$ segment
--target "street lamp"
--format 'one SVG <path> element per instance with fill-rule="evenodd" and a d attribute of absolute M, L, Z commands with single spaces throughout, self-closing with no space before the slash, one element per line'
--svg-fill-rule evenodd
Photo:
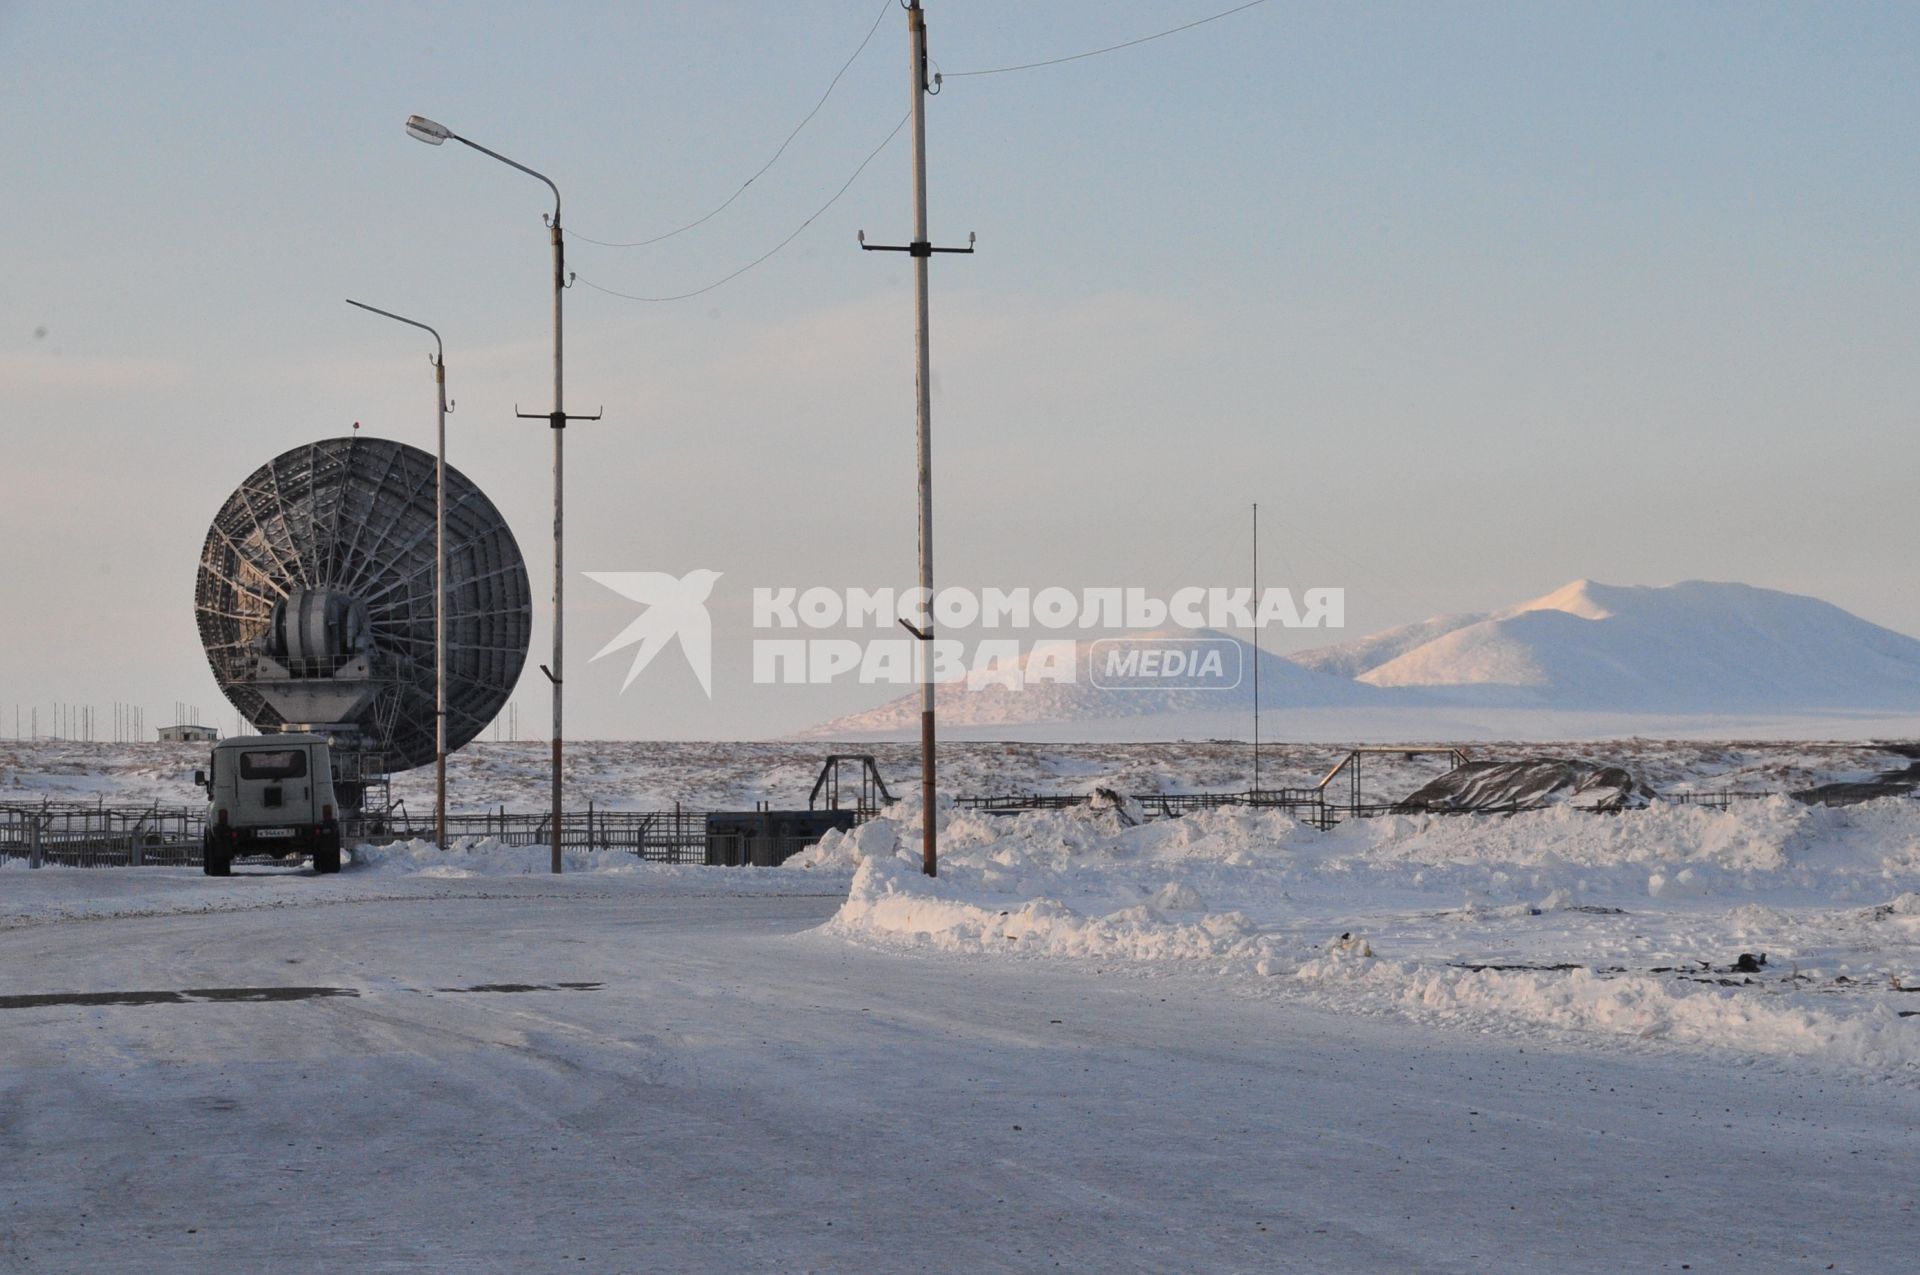
<path fill-rule="evenodd" d="M 552 666 L 541 666 L 552 686 L 551 872 L 561 873 L 562 784 L 563 588 L 563 437 L 568 419 L 598 420 L 601 415 L 568 417 L 563 406 L 562 298 L 567 282 L 565 275 L 560 192 L 547 176 L 455 133 L 436 122 L 414 114 L 405 123 L 407 134 L 435 147 L 451 139 L 542 181 L 555 194 L 555 208 L 548 221 L 553 264 L 553 409 L 547 414 L 515 413 L 522 418 L 548 420 L 553 438 L 554 520 L 553 641 Z"/>
<path fill-rule="evenodd" d="M 445 668 L 445 608 L 446 586 L 445 520 L 446 418 L 449 408 L 446 392 L 443 343 L 437 331 L 428 325 L 352 299 L 346 299 L 348 304 L 428 332 L 436 340 L 436 353 L 429 359 L 435 370 L 438 405 L 435 515 L 434 642 L 436 713 L 436 844 L 442 851 L 447 848 L 446 825 L 446 730 L 447 714 Z"/>

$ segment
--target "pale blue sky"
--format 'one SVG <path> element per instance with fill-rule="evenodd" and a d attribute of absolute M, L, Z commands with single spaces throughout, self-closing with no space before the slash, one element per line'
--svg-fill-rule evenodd
<path fill-rule="evenodd" d="M 1920 257 L 1920 10 L 1910 5 L 1295 5 L 1275 3 L 1128 52 L 1020 74 L 952 80 L 929 108 L 934 237 L 981 248 L 934 264 L 939 577 L 972 585 L 1229 584 L 1244 575 L 1246 504 L 1261 501 L 1269 582 L 1347 587 L 1350 635 L 1444 611 L 1504 606 L 1584 575 L 1620 584 L 1722 578 L 1816 594 L 1904 632 L 1920 633 L 1920 585 L 1910 561 Z M 544 188 L 468 150 L 410 142 L 400 122 L 419 111 L 555 177 L 578 233 L 638 239 L 705 213 L 764 162 L 881 12 L 880 0 L 773 4 L 1 4 L 0 389 L 5 405 L 0 708 L 58 700 L 220 704 L 193 634 L 191 580 L 206 522 L 247 471 L 288 446 L 365 426 L 430 446 L 432 387 L 420 338 L 341 304 L 347 294 L 436 323 L 448 339 L 454 459 L 508 514 L 545 599 L 549 492 L 545 428 L 510 418 L 547 400 Z M 624 660 L 585 663 L 632 609 L 575 574 L 568 586 L 574 735 L 761 736 L 875 701 L 873 690 L 760 696 L 741 686 L 752 584 L 907 584 L 913 574 L 911 292 L 905 259 L 857 252 L 854 231 L 897 242 L 910 230 L 904 133 L 834 208 L 766 265 L 693 302 L 635 305 L 577 287 L 568 296 L 570 406 L 608 415 L 569 434 L 570 563 L 576 570 L 716 569 L 720 664 L 711 706 L 678 662 L 662 663 L 619 697 Z M 764 252 L 841 184 L 906 109 L 905 22 L 897 7 L 781 162 L 711 223 L 651 249 L 570 248 L 582 278 L 642 294 L 698 287 Z M 1224 0 L 928 1 L 933 57 L 947 72 L 1033 60 L 1120 41 L 1228 7 Z M 522 683 L 522 735 L 545 731 L 544 685 Z"/>

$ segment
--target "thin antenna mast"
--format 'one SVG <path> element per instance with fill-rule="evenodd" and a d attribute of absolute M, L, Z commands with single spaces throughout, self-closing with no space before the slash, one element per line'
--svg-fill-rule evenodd
<path fill-rule="evenodd" d="M 1259 684 L 1260 680 L 1260 648 L 1258 642 L 1259 630 L 1258 623 L 1260 599 L 1258 555 L 1258 505 L 1255 501 L 1252 506 L 1252 575 L 1254 614 L 1252 653 L 1253 669 L 1253 731 L 1252 754 L 1252 785 L 1250 795 L 1256 794 L 1259 788 L 1260 710 Z"/>

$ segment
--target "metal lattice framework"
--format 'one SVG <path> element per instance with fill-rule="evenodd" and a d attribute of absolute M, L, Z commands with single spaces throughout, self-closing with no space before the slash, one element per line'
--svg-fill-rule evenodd
<path fill-rule="evenodd" d="M 327 439 L 287 451 L 251 474 L 224 504 L 208 532 L 198 572 L 195 601 L 199 632 L 215 678 L 230 701 L 259 731 L 278 731 L 286 722 L 255 685 L 256 656 L 277 604 L 299 589 L 347 594 L 365 605 L 381 677 L 381 691 L 357 715 L 361 735 L 382 756 L 381 769 L 397 771 L 425 764 L 434 758 L 434 455 L 391 440 L 355 436 Z M 531 596 L 524 560 L 503 517 L 477 486 L 449 465 L 446 476 L 447 595 L 446 599 L 447 745 L 451 752 L 475 738 L 505 704 L 524 666 L 531 630 Z"/>

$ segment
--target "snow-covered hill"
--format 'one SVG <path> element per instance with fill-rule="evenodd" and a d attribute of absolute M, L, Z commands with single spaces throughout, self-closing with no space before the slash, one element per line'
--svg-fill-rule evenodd
<path fill-rule="evenodd" d="M 1897 737 L 1911 734 L 1920 715 L 1920 641 L 1880 627 L 1818 599 L 1734 583 L 1688 582 L 1667 587 L 1621 587 L 1580 580 L 1534 600 L 1490 614 L 1451 614 L 1283 658 L 1261 653 L 1261 701 L 1267 738 L 1363 740 L 1614 737 L 1631 734 L 1704 737 Z M 1081 740 L 1244 738 L 1252 715 L 1251 675 L 1232 690 L 1102 690 L 1087 677 L 1091 643 L 1079 645 L 1077 682 L 1024 688 L 943 686 L 938 695 L 943 728 L 970 738 Z M 804 732 L 811 738 L 914 737 L 918 726 L 918 692 Z M 1234 644 L 1248 661 L 1254 649 L 1237 637 L 1202 630 L 1158 635 L 1214 638 Z"/>
<path fill-rule="evenodd" d="M 1249 714 L 1253 701 L 1253 663 L 1255 648 L 1241 638 L 1211 629 L 1163 630 L 1127 635 L 1128 641 L 1205 641 L 1238 647 L 1241 676 L 1232 688 L 1118 688 L 1095 685 L 1090 669 L 1096 640 L 1076 642 L 1076 670 L 1072 683 L 1041 681 L 1015 689 L 999 684 L 971 688 L 963 683 L 942 684 L 935 693 L 941 720 L 948 727 L 1063 725 L 1238 715 Z M 1313 670 L 1265 651 L 1259 651 L 1260 704 L 1265 708 L 1356 708 L 1390 705 L 1407 697 Z M 844 738 L 918 732 L 920 695 L 917 689 L 873 709 L 829 721 L 803 734 L 816 738 Z"/>
<path fill-rule="evenodd" d="M 1406 645 L 1406 629 L 1316 654 L 1313 666 L 1364 665 L 1356 680 L 1379 688 L 1420 689 L 1457 705 L 1548 707 L 1647 713 L 1755 713 L 1844 710 L 1899 712 L 1920 708 L 1920 641 L 1877 626 L 1818 599 L 1732 583 L 1687 582 L 1668 587 L 1617 587 L 1581 580 L 1534 600 L 1461 626 L 1434 620 L 1446 630 L 1418 645 Z"/>
<path fill-rule="evenodd" d="M 1349 679 L 1357 679 L 1370 670 L 1445 635 L 1487 619 L 1486 613 L 1444 615 L 1386 630 L 1350 641 L 1297 653 L 1289 657 L 1292 662 L 1314 671 Z"/>

